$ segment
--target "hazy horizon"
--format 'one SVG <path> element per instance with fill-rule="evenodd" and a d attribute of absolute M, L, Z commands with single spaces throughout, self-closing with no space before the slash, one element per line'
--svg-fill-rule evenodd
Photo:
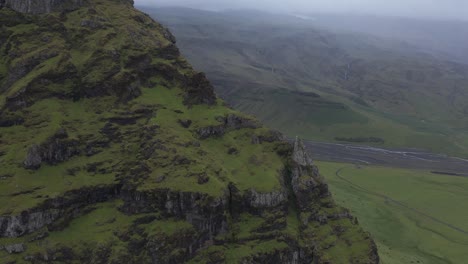
<path fill-rule="evenodd" d="M 363 15 L 392 16 L 410 17 L 417 18 L 453 20 L 461 20 L 468 21 L 468 1 L 464 0 L 397 0 L 393 1 L 383 0 L 336 0 L 320 1 L 292 0 L 288 1 L 274 0 L 261 0 L 253 1 L 241 0 L 235 1 L 215 0 L 135 0 L 135 5 L 146 6 L 177 6 L 208 10 L 241 9 L 254 9 L 263 11 L 285 13 L 299 13 L 303 14 L 310 13 L 347 13 Z"/>

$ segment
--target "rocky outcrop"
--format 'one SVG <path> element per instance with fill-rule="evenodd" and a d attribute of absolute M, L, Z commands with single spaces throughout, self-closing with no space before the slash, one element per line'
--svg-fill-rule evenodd
<path fill-rule="evenodd" d="M 18 244 L 13 244 L 4 246 L 5 251 L 6 251 L 10 254 L 23 253 L 26 249 L 25 245 L 21 243 Z"/>
<path fill-rule="evenodd" d="M 22 117 L 11 115 L 6 114 L 8 113 L 1 113 L 0 111 L 0 128 L 3 127 L 10 127 L 22 124 L 23 122 L 24 124 L 24 120 Z"/>
<path fill-rule="evenodd" d="M 290 168 L 291 186 L 298 206 L 301 211 L 310 211 L 313 206 L 318 203 L 319 199 L 330 196 L 327 184 L 319 173 L 318 168 L 313 164 L 312 160 L 307 152 L 302 140 L 296 138 L 292 155 Z"/>
<path fill-rule="evenodd" d="M 37 208 L 25 211 L 15 216 L 0 216 L 0 237 L 20 237 L 38 230 L 44 227 L 54 228 L 64 224 L 57 224 L 57 222 L 67 222 L 80 215 L 81 211 L 94 204 L 107 201 L 111 199 L 121 199 L 125 202 L 119 209 L 127 214 L 133 214 L 159 212 L 164 219 L 176 218 L 187 221 L 193 225 L 195 231 L 180 231 L 173 235 L 167 235 L 161 234 L 151 238 L 146 243 L 154 261 L 159 260 L 163 263 L 173 263 L 166 258 L 174 248 L 187 248 L 176 259 L 181 262 L 187 261 L 195 255 L 198 250 L 206 246 L 207 241 L 213 241 L 217 235 L 225 233 L 229 230 L 228 218 L 231 212 L 235 211 L 239 214 L 249 212 L 253 210 L 275 210 L 286 211 L 287 193 L 283 192 L 261 193 L 250 189 L 245 195 L 235 194 L 239 191 L 233 186 L 227 191 L 225 196 L 214 198 L 206 194 L 185 192 L 176 192 L 166 189 L 140 191 L 123 188 L 118 185 L 91 188 L 84 188 L 80 190 L 68 192 L 62 197 L 47 200 Z M 238 202 L 229 201 L 237 196 Z M 237 208 L 233 208 L 235 203 L 237 203 Z M 11 252 L 16 252 L 13 246 Z"/>
<path fill-rule="evenodd" d="M 217 120 L 221 123 L 218 125 L 201 128 L 196 131 L 197 135 L 200 139 L 206 139 L 212 137 L 218 137 L 223 135 L 230 130 L 236 130 L 244 128 L 258 128 L 260 125 L 254 120 L 238 116 L 233 114 L 230 114 L 224 117 L 219 117 Z"/>
<path fill-rule="evenodd" d="M 313 162 L 308 153 L 306 150 L 305 146 L 302 141 L 302 140 L 297 137 L 294 143 L 294 149 L 292 157 L 293 161 L 296 162 L 297 165 L 301 166 L 305 166 L 305 167 L 314 165 L 313 164 Z"/>
<path fill-rule="evenodd" d="M 282 141 L 284 138 L 284 137 L 280 132 L 271 130 L 267 132 L 267 133 L 259 135 L 253 135 L 251 139 L 251 143 L 254 144 L 261 144 L 265 142 L 269 142 L 270 143 L 278 141 Z"/>
<path fill-rule="evenodd" d="M 235 130 L 245 128 L 259 128 L 260 124 L 256 121 L 252 119 L 238 116 L 233 114 L 229 114 L 226 118 L 220 120 L 224 122 L 226 128 Z"/>
<path fill-rule="evenodd" d="M 40 168 L 41 164 L 42 164 L 41 149 L 38 145 L 34 144 L 29 149 L 27 153 L 26 160 L 25 158 L 24 164 L 25 168 L 30 169 L 36 169 Z"/>
<path fill-rule="evenodd" d="M 247 206 L 254 209 L 266 209 L 264 208 L 270 209 L 279 207 L 281 209 L 285 210 L 287 204 L 287 200 L 288 196 L 286 191 L 275 191 L 268 193 L 259 193 L 253 189 L 250 189 L 245 195 L 244 199 Z"/>
<path fill-rule="evenodd" d="M 193 230 L 180 230 L 172 235 L 160 234 L 152 238 L 147 242 L 146 246 L 150 253 L 152 263 L 186 263 L 195 255 L 197 251 L 203 247 L 206 240 L 199 238 L 197 233 Z M 175 253 L 174 248 L 182 249 Z"/>
<path fill-rule="evenodd" d="M 130 214 L 154 212 L 159 212 L 166 217 L 175 217 L 181 219 L 185 219 L 200 231 L 206 233 L 210 239 L 214 235 L 226 230 L 226 218 L 224 214 L 226 207 L 227 201 L 224 197 L 218 198 L 214 198 L 206 194 L 186 192 L 175 192 L 167 189 L 163 189 L 143 191 L 131 190 L 122 190 L 121 197 L 125 203 L 120 209 L 124 212 Z"/>
<path fill-rule="evenodd" d="M 198 73 L 187 79 L 185 86 L 186 94 L 184 104 L 188 105 L 205 104 L 211 105 L 215 104 L 216 100 L 216 96 L 214 92 L 214 88 L 210 82 L 209 82 L 204 73 Z"/>
<path fill-rule="evenodd" d="M 74 10 L 80 7 L 84 4 L 84 0 L 4 0 L 0 2 L 0 7 L 7 7 L 12 9 L 18 12 L 24 13 L 37 14 L 45 14 L 53 12 L 57 12 L 68 11 Z"/>
<path fill-rule="evenodd" d="M 181 126 L 185 128 L 189 128 L 191 126 L 192 122 L 191 120 L 185 119 L 183 120 L 179 119 L 178 122 Z"/>
<path fill-rule="evenodd" d="M 303 252 L 298 248 L 290 246 L 283 249 L 275 251 L 271 253 L 260 254 L 255 256 L 250 256 L 243 259 L 240 263 L 243 264 L 268 263 L 274 263 L 291 264 L 308 263 L 312 262 L 313 258 L 312 256 L 304 256 Z"/>
<path fill-rule="evenodd" d="M 164 37 L 168 40 L 173 44 L 176 44 L 176 39 L 174 35 L 169 31 L 169 29 L 164 27 L 162 31 Z"/>
<path fill-rule="evenodd" d="M 121 187 L 118 185 L 107 185 L 103 186 L 99 186 L 79 189 L 65 193 L 63 196 L 47 200 L 35 208 L 24 211 L 17 215 L 5 216 L 0 216 L 0 237 L 19 237 L 23 235 L 31 233 L 41 228 L 54 222 L 61 217 L 71 217 L 79 212 L 79 210 L 89 205 L 107 201 L 118 196 Z"/>
<path fill-rule="evenodd" d="M 11 66 L 5 80 L 0 87 L 0 90 L 7 90 L 13 84 L 25 76 L 30 72 L 37 66 L 43 62 L 54 57 L 58 56 L 58 52 L 51 50 L 53 51 L 45 51 L 39 52 L 33 56 L 26 58 L 22 58 L 17 62 Z M 16 94 L 11 96 L 10 100 L 13 100 L 13 98 L 19 96 L 20 92 Z M 9 56 L 15 56 L 13 53 Z"/>
<path fill-rule="evenodd" d="M 55 209 L 47 209 L 43 211 L 33 212 L 22 212 L 20 215 L 0 217 L 0 236 L 5 237 L 17 237 L 29 233 L 33 232 L 45 226 L 54 222 L 61 214 L 59 210 Z"/>
<path fill-rule="evenodd" d="M 45 142 L 39 145 L 32 145 L 29 149 L 26 158 L 23 163 L 25 168 L 30 169 L 36 169 L 40 168 L 42 163 L 46 162 L 49 164 L 56 164 L 67 160 L 73 156 L 80 153 L 79 146 L 79 141 L 72 139 L 68 139 L 68 136 L 65 130 L 61 129 L 55 135 L 51 137 Z"/>
<path fill-rule="evenodd" d="M 217 126 L 210 126 L 198 129 L 196 132 L 200 140 L 201 139 L 206 139 L 212 137 L 218 137 L 222 136 L 226 133 L 226 129 L 224 125 L 219 125 Z"/>

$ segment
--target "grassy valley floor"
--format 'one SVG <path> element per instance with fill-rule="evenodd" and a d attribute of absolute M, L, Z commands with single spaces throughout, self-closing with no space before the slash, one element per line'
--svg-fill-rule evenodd
<path fill-rule="evenodd" d="M 427 171 L 391 168 L 372 166 L 359 166 L 343 163 L 317 162 L 321 171 L 328 181 L 332 192 L 339 204 L 352 210 L 353 215 L 357 216 L 362 226 L 373 235 L 378 245 L 381 258 L 383 264 L 424 263 L 466 263 L 466 252 L 468 252 L 468 197 L 468 178 L 433 174 Z"/>

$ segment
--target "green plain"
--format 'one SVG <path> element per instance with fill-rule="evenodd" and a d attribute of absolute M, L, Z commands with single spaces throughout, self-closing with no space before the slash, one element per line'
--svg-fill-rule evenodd
<path fill-rule="evenodd" d="M 380 256 L 383 264 L 424 263 L 465 263 L 468 250 L 468 186 L 468 178 L 433 174 L 427 171 L 366 166 L 359 166 L 341 163 L 317 162 L 319 168 L 328 181 L 332 192 L 338 204 L 351 209 L 353 215 L 357 217 L 364 229 L 370 232 L 378 244 Z M 338 177 L 335 173 L 341 169 L 339 174 L 344 180 Z"/>

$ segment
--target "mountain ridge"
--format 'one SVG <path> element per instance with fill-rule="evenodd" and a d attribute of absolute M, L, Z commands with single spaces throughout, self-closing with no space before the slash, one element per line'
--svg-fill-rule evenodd
<path fill-rule="evenodd" d="M 182 51 L 198 69 L 205 71 L 215 86 L 218 93 L 237 109 L 255 115 L 268 125 L 293 137 L 297 135 L 315 141 L 338 142 L 342 139 L 377 146 L 402 148 L 407 147 L 425 149 L 429 151 L 465 157 L 467 152 L 466 137 L 466 88 L 468 67 L 464 64 L 438 59 L 425 50 L 415 53 L 415 47 L 365 34 L 339 34 L 315 27 L 309 22 L 282 20 L 283 16 L 260 13 L 253 17 L 230 13 L 202 12 L 184 9 L 168 8 L 160 10 L 146 9 L 169 26 L 177 37 Z M 315 97 L 302 97 L 301 93 L 315 94 Z"/>
<path fill-rule="evenodd" d="M 0 257 L 8 263 L 264 263 L 322 263 L 379 263 L 377 248 L 369 234 L 363 231 L 349 211 L 335 204 L 317 167 L 313 165 L 300 139 L 294 146 L 283 140 L 281 134 L 263 127 L 257 120 L 226 107 L 224 102 L 216 97 L 213 87 L 203 73 L 196 72 L 180 54 L 171 33 L 148 16 L 134 9 L 131 1 L 103 0 L 87 0 L 78 8 L 54 11 L 39 15 L 22 14 L 5 7 L 0 8 L 0 53 L 5 54 L 0 61 L 0 161 L 2 165 L 0 172 Z"/>

